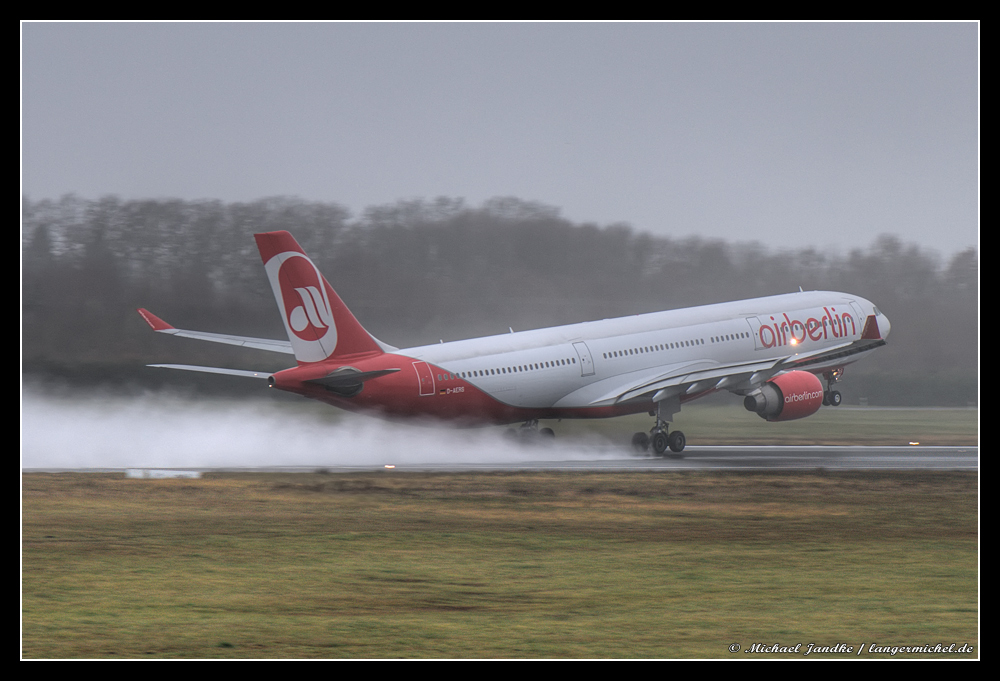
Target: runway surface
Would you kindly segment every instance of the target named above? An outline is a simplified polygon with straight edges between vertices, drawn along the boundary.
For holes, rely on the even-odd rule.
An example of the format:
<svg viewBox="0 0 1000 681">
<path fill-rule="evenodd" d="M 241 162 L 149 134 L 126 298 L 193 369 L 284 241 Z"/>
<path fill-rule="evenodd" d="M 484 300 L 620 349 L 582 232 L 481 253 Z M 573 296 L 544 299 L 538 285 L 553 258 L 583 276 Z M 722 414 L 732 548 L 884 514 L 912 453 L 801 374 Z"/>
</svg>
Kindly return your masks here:
<svg viewBox="0 0 1000 681">
<path fill-rule="evenodd" d="M 253 472 L 308 472 L 320 470 L 331 473 L 383 470 L 433 472 L 542 471 L 660 471 L 664 472 L 690 470 L 786 471 L 832 470 L 841 471 L 909 470 L 932 471 L 978 471 L 978 447 L 832 446 L 690 446 L 683 453 L 683 458 L 665 458 L 633 456 L 625 452 L 609 455 L 607 448 L 582 448 L 569 458 L 563 450 L 557 458 L 547 457 L 545 447 L 523 447 L 521 456 L 497 461 L 463 461 L 458 457 L 450 461 L 422 461 L 411 458 L 386 456 L 383 461 L 339 465 L 327 463 L 318 465 L 222 467 L 185 469 L 203 472 L 216 471 Z M 123 468 L 35 468 L 23 472 L 118 472 L 127 470 Z"/>
<path fill-rule="evenodd" d="M 539 451 L 537 460 L 492 463 L 484 462 L 418 463 L 394 464 L 389 460 L 381 468 L 394 465 L 394 470 L 425 471 L 507 471 L 526 470 L 581 471 L 702 470 L 707 469 L 730 470 L 903 470 L 978 471 L 978 447 L 849 447 L 827 446 L 787 447 L 753 446 L 735 447 L 690 446 L 679 459 L 622 455 L 611 459 L 597 449 L 594 457 L 588 457 L 585 448 L 577 459 L 545 460 L 544 451 Z M 326 466 L 331 472 L 341 470 L 374 470 L 379 466 Z"/>
<path fill-rule="evenodd" d="M 576 470 L 586 471 L 631 470 L 965 470 L 978 471 L 978 446 L 908 446 L 915 422 L 926 426 L 921 433 L 947 428 L 967 443 L 975 443 L 975 409 L 928 420 L 928 410 L 883 410 L 874 415 L 865 410 L 836 412 L 846 423 L 832 430 L 829 424 L 817 424 L 816 442 L 849 441 L 851 421 L 866 421 L 857 443 L 879 437 L 898 446 L 710 446 L 693 436 L 681 459 L 636 457 L 628 445 L 631 429 L 623 423 L 619 429 L 562 428 L 553 440 L 541 441 L 528 432 L 511 437 L 508 429 L 451 429 L 344 416 L 330 420 L 328 411 L 300 412 L 263 403 L 191 401 L 154 396 L 141 399 L 80 400 L 77 396 L 60 399 L 29 394 L 22 400 L 21 463 L 23 471 L 225 470 L 372 471 L 394 464 L 398 470 L 457 471 Z"/>
</svg>

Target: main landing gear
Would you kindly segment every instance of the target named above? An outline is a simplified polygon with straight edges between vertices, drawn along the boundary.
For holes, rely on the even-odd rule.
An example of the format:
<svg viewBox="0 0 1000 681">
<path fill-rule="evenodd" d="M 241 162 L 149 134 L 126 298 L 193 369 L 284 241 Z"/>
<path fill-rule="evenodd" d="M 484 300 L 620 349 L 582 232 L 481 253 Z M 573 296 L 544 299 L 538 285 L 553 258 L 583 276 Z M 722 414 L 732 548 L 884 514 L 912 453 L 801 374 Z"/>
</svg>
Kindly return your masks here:
<svg viewBox="0 0 1000 681">
<path fill-rule="evenodd" d="M 686 439 L 683 433 L 677 430 L 668 432 L 666 429 L 658 430 L 654 427 L 649 436 L 644 432 L 638 432 L 633 435 L 632 445 L 635 450 L 643 453 L 647 452 L 651 444 L 656 456 L 668 456 L 672 458 L 683 458 L 682 452 L 686 445 Z M 672 453 L 667 453 L 668 448 Z"/>
<path fill-rule="evenodd" d="M 554 431 L 550 428 L 538 428 L 538 419 L 533 419 L 527 421 L 518 428 L 509 428 L 505 433 L 505 437 L 510 440 L 524 443 L 541 442 L 549 442 L 554 440 Z"/>
<path fill-rule="evenodd" d="M 636 432 L 632 438 L 632 446 L 637 452 L 646 453 L 651 445 L 655 456 L 667 456 L 671 458 L 683 458 L 682 452 L 686 445 L 686 438 L 680 430 L 669 431 L 667 421 L 662 417 L 661 406 L 662 402 L 657 402 L 657 410 L 650 415 L 656 415 L 656 423 L 651 429 L 649 435 L 643 432 Z"/>
</svg>

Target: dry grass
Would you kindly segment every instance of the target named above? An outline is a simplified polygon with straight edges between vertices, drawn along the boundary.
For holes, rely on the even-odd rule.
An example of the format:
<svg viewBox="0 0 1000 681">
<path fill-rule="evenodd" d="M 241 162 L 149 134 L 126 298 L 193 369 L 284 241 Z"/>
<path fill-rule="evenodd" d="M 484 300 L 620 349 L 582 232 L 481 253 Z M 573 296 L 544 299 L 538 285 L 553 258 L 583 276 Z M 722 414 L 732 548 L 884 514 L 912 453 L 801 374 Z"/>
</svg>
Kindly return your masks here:
<svg viewBox="0 0 1000 681">
<path fill-rule="evenodd" d="M 131 480 L 108 474 L 32 474 L 23 476 L 22 656 L 27 657 L 165 658 L 248 657 L 732 657 L 730 643 L 883 645 L 972 644 L 978 657 L 977 477 L 960 473 L 780 474 L 696 472 L 646 473 L 425 474 L 382 472 L 343 475 L 289 474 L 212 475 L 199 480 Z"/>
</svg>

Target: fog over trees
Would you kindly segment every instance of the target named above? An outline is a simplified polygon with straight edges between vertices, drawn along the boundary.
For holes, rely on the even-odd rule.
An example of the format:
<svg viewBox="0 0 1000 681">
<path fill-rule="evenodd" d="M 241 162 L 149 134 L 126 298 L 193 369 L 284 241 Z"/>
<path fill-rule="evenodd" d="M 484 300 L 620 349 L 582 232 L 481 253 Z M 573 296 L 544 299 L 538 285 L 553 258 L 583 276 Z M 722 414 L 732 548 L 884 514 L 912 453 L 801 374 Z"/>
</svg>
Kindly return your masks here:
<svg viewBox="0 0 1000 681">
<path fill-rule="evenodd" d="M 126 201 L 110 195 L 93 201 L 68 195 L 58 200 L 23 200 L 22 247 L 22 365 L 25 380 L 147 385 L 195 380 L 192 374 L 145 368 L 147 362 L 170 362 L 274 370 L 291 365 L 291 357 L 155 335 L 134 310 L 143 306 L 180 328 L 284 339 L 285 335 L 252 234 L 287 228 L 296 238 L 364 326 L 378 338 L 400 347 L 611 317 L 810 289 L 844 290 L 874 301 L 893 323 L 888 346 L 848 368 L 841 389 L 849 402 L 865 397 L 871 405 L 968 405 L 978 401 L 978 253 L 972 249 L 942 256 L 888 235 L 874 235 L 868 248 L 837 252 L 814 249 L 775 251 L 759 244 L 661 237 L 635 231 L 626 224 L 577 224 L 561 218 L 557 208 L 513 198 L 494 198 L 477 207 L 458 199 L 410 200 L 369 208 L 357 217 L 340 205 L 279 196 L 245 203 L 167 199 Z"/>
</svg>

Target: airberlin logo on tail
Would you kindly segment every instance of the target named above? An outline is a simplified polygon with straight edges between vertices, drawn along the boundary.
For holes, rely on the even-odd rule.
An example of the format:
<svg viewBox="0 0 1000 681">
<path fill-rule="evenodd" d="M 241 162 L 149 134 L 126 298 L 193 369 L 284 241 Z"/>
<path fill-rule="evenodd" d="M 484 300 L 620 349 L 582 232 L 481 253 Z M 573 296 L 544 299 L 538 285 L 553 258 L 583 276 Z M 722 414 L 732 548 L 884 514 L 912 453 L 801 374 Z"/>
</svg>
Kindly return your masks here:
<svg viewBox="0 0 1000 681">
<path fill-rule="evenodd" d="M 266 263 L 265 267 L 282 310 L 290 340 L 297 360 L 308 362 L 321 361 L 332 355 L 337 345 L 337 332 L 329 294 L 323 278 L 313 263 L 302 252 L 286 251 L 274 256 Z"/>
<path fill-rule="evenodd" d="M 333 326 L 332 312 L 328 302 L 319 288 L 315 286 L 308 286 L 294 289 L 301 301 L 301 305 L 294 307 L 288 315 L 288 322 L 293 331 L 301 338 L 305 340 L 313 340 L 317 334 Z M 288 301 L 284 299 L 286 313 L 289 305 Z M 283 289 L 283 296 L 288 294 Z"/>
<path fill-rule="evenodd" d="M 776 346 L 801 344 L 808 338 L 814 341 L 825 340 L 831 337 L 840 338 L 857 335 L 857 330 L 853 316 L 849 312 L 837 313 L 836 308 L 823 307 L 818 317 L 808 317 L 805 322 L 790 318 L 786 312 L 778 316 L 769 316 L 769 323 L 762 323 L 758 331 L 759 339 L 763 348 L 771 348 Z"/>
</svg>

